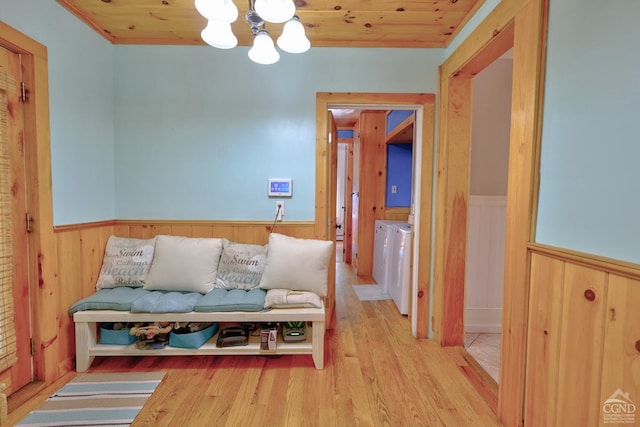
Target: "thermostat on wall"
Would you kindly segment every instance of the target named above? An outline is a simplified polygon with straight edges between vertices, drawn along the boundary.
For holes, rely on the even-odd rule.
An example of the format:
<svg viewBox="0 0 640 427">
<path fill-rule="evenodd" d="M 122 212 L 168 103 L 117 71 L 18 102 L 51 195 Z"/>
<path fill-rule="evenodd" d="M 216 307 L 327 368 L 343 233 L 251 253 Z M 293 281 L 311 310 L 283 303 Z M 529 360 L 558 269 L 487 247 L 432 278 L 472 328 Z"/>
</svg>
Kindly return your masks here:
<svg viewBox="0 0 640 427">
<path fill-rule="evenodd" d="M 292 196 L 292 179 L 282 179 L 278 178 L 276 179 L 269 179 L 269 183 L 268 196 Z"/>
</svg>

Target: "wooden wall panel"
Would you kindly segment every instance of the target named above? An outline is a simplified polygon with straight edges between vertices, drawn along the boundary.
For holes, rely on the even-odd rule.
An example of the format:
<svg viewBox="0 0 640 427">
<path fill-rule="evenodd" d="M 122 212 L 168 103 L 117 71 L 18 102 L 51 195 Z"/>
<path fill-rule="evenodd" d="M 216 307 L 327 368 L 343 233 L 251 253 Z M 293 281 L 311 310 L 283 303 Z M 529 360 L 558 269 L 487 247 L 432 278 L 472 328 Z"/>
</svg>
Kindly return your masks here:
<svg viewBox="0 0 640 427">
<path fill-rule="evenodd" d="M 372 277 L 373 261 L 373 248 L 375 225 L 375 220 L 383 218 L 385 201 L 386 155 L 385 133 L 386 129 L 386 111 L 365 111 L 360 114 L 360 175 L 358 221 L 359 226 L 358 237 L 358 253 L 357 276 Z"/>
<path fill-rule="evenodd" d="M 274 232 L 301 238 L 314 238 L 314 222 L 307 222 L 277 223 L 267 222 L 198 221 L 162 221 L 118 220 L 113 232 L 118 236 L 140 238 L 148 238 L 158 235 L 172 235 L 190 237 L 209 237 L 226 238 L 233 241 L 255 244 L 266 244 L 272 228 Z"/>
<path fill-rule="evenodd" d="M 74 369 L 73 358 L 75 354 L 74 326 L 71 316 L 65 311 L 76 301 L 87 295 L 87 291 L 82 287 L 82 269 L 80 268 L 82 256 L 81 253 L 81 243 L 78 231 L 70 231 L 57 234 L 59 282 L 62 290 L 59 294 L 59 301 L 58 305 L 60 312 L 58 317 L 59 321 L 60 363 L 64 367 L 61 371 L 61 373 Z"/>
<path fill-rule="evenodd" d="M 74 369 L 75 346 L 73 321 L 68 312 L 69 307 L 78 300 L 95 292 L 95 287 L 104 255 L 104 250 L 108 237 L 114 233 L 114 224 L 97 223 L 93 225 L 83 225 L 78 227 L 66 226 L 56 233 L 56 238 L 58 250 L 58 269 L 60 289 L 57 306 L 58 314 L 58 339 L 60 347 L 60 354 L 58 362 L 58 368 L 61 374 Z"/>
<path fill-rule="evenodd" d="M 555 259 L 533 254 L 531 258 L 531 267 L 530 298 L 527 347 L 529 351 L 527 355 L 524 419 L 525 426 L 550 426 L 554 424 L 556 413 L 557 385 L 559 374 L 559 368 L 557 359 L 561 342 L 561 322 L 564 285 L 564 262 Z"/>
<path fill-rule="evenodd" d="M 390 208 L 386 207 L 384 210 L 384 216 L 379 219 L 387 220 L 408 221 L 411 210 L 410 208 Z"/>
<path fill-rule="evenodd" d="M 532 244 L 530 248 L 531 256 L 530 305 L 528 320 L 528 339 L 527 343 L 524 426 L 557 426 L 574 425 L 587 426 L 624 425 L 606 416 L 620 417 L 620 411 L 608 415 L 604 403 L 614 395 L 636 406 L 629 407 L 628 424 L 638 423 L 636 411 L 637 403 L 640 398 L 640 340 L 640 268 L 625 269 L 625 275 L 617 274 L 620 269 L 616 261 L 606 262 L 600 258 Z"/>
<path fill-rule="evenodd" d="M 599 380 L 601 367 L 604 324 L 604 312 L 606 305 L 606 273 L 594 269 L 567 263 L 565 267 L 563 302 L 561 324 L 562 344 L 559 349 L 558 361 L 560 374 L 557 401 L 558 408 L 562 408 L 557 414 L 555 425 L 561 426 L 566 425 L 595 426 L 597 422 L 599 406 Z"/>
<path fill-rule="evenodd" d="M 640 405 L 640 280 L 627 278 L 612 274 L 609 276 L 606 318 L 602 376 L 599 403 L 599 407 L 618 390 L 628 394 L 630 399 L 635 405 L 632 418 L 636 424 L 640 423 L 640 413 L 637 409 Z M 603 407 L 603 415 L 599 421 L 605 422 L 605 416 Z M 614 413 L 614 417 L 618 415 Z"/>
<path fill-rule="evenodd" d="M 55 304 L 48 300 L 49 308 L 57 311 L 58 324 L 56 336 L 59 347 L 59 357 L 54 361 L 61 375 L 74 369 L 75 346 L 73 321 L 68 312 L 69 307 L 78 300 L 95 292 L 95 286 L 101 267 L 106 243 L 110 235 L 138 238 L 149 238 L 159 234 L 193 237 L 225 237 L 231 240 L 245 243 L 266 244 L 273 223 L 260 222 L 182 221 L 116 221 L 102 223 L 71 225 L 58 228 L 55 234 L 58 251 L 58 260 L 57 265 L 60 290 L 55 296 Z M 275 232 L 302 238 L 314 238 L 314 222 L 278 223 L 275 228 Z"/>
</svg>

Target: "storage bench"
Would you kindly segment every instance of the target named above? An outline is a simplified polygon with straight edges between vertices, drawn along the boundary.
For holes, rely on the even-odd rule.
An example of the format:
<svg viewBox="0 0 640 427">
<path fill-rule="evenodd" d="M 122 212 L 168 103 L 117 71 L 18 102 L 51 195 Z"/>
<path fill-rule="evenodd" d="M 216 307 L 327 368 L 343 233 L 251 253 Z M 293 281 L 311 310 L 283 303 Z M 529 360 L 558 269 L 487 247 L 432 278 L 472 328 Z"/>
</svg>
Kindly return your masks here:
<svg viewBox="0 0 640 427">
<path fill-rule="evenodd" d="M 76 368 L 78 372 L 84 372 L 89 368 L 96 356 L 143 356 L 147 355 L 158 356 L 187 355 L 260 355 L 311 354 L 316 369 L 324 369 L 325 306 L 318 308 L 290 308 L 256 312 L 237 311 L 215 312 L 161 313 L 146 313 L 111 310 L 91 310 L 79 311 L 73 314 L 76 338 Z M 118 322 L 192 322 L 245 323 L 308 322 L 306 340 L 297 342 L 285 342 L 279 337 L 275 350 L 261 350 L 259 337 L 250 337 L 249 343 L 245 346 L 228 347 L 220 348 L 216 347 L 216 335 L 198 349 L 191 349 L 168 347 L 161 349 L 138 349 L 135 344 L 125 345 L 100 344 L 98 340 L 98 331 L 101 323 Z"/>
</svg>

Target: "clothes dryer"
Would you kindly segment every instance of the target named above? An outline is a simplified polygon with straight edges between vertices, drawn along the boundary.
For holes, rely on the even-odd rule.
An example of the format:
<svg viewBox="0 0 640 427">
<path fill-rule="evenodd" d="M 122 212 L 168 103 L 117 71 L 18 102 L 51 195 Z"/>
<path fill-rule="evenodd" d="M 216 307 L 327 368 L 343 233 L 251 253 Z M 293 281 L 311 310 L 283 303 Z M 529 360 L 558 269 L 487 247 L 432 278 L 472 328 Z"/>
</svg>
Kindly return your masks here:
<svg viewBox="0 0 640 427">
<path fill-rule="evenodd" d="M 401 224 L 405 223 L 401 221 L 383 220 L 376 220 L 375 224 L 374 245 L 373 271 L 372 273 L 373 277 L 383 292 L 387 292 L 387 283 L 389 274 L 390 248 L 393 235 L 393 225 L 397 224 Z"/>
<path fill-rule="evenodd" d="M 401 314 L 405 315 L 409 314 L 409 299 L 411 272 L 412 246 L 412 240 L 413 226 L 407 223 L 402 223 L 393 225 L 393 234 L 389 269 L 390 269 L 389 279 L 387 282 L 387 292 L 392 298 L 399 310 Z"/>
</svg>

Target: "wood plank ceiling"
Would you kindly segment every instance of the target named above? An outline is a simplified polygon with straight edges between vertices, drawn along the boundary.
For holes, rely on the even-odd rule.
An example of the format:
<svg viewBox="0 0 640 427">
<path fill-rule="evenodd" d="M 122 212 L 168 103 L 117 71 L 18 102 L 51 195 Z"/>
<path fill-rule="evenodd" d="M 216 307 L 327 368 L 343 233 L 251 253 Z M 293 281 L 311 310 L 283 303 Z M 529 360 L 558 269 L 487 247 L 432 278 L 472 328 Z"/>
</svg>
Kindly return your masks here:
<svg viewBox="0 0 640 427">
<path fill-rule="evenodd" d="M 313 47 L 386 47 L 391 48 L 412 47 L 423 48 L 446 47 L 458 31 L 485 0 L 294 0 L 297 7 L 297 14 L 306 28 L 307 35 Z M 202 45 L 200 34 L 207 21 L 197 13 L 193 0 L 58 0 L 58 2 L 114 44 Z M 249 46 L 252 41 L 252 35 L 244 16 L 248 8 L 249 0 L 234 0 L 240 11 L 239 18 L 231 25 L 240 45 Z M 266 24 L 273 38 L 282 32 L 282 24 Z"/>
</svg>

